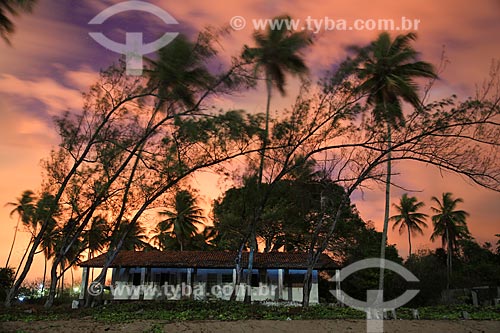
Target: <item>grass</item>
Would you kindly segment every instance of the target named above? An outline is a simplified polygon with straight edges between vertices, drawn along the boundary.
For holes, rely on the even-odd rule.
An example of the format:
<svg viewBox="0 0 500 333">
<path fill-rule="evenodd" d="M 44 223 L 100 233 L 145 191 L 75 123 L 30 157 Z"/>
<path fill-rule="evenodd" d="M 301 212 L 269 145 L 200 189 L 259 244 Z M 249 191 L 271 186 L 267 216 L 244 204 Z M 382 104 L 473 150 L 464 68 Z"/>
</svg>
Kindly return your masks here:
<svg viewBox="0 0 500 333">
<path fill-rule="evenodd" d="M 70 311 L 69 305 L 61 305 L 48 310 L 41 308 L 14 307 L 9 309 L 0 308 L 0 321 L 24 321 L 28 322 L 41 320 L 50 321 L 55 320 L 88 319 L 109 323 L 130 322 L 136 320 L 161 320 L 166 322 L 200 320 L 210 320 L 229 321 L 257 319 L 275 320 L 326 319 L 365 319 L 365 313 L 346 307 L 337 307 L 325 305 L 318 305 L 303 309 L 299 307 L 277 306 L 268 306 L 260 304 L 247 304 L 239 302 L 219 301 L 208 302 L 183 300 L 185 301 L 146 302 L 132 302 L 114 303 L 93 308 L 84 308 Z M 473 320 L 500 320 L 500 307 L 476 307 L 464 305 L 456 306 L 436 306 L 419 308 L 420 318 L 424 320 L 461 320 L 463 311 L 467 311 Z M 399 319 L 412 319 L 411 309 L 401 308 L 396 311 Z M 148 332 L 157 332 L 159 327 L 153 327 Z"/>
</svg>

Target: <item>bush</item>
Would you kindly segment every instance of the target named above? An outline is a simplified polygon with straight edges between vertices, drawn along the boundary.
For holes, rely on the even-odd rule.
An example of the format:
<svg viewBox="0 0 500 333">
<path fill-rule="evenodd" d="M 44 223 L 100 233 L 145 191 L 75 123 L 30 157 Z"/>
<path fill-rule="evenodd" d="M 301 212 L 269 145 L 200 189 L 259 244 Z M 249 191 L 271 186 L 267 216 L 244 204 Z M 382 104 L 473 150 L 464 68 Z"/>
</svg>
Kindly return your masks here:
<svg viewBox="0 0 500 333">
<path fill-rule="evenodd" d="M 1 300 L 5 299 L 8 292 L 14 282 L 14 277 L 15 273 L 13 268 L 5 267 L 7 268 L 0 268 L 0 298 Z"/>
</svg>

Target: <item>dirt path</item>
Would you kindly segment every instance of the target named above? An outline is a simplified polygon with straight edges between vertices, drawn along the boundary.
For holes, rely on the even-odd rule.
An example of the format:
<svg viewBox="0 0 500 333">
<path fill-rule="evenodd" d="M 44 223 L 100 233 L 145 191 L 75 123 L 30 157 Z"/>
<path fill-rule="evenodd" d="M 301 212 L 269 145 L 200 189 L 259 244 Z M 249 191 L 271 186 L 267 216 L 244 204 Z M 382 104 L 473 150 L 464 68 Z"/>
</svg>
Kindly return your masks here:
<svg viewBox="0 0 500 333">
<path fill-rule="evenodd" d="M 257 320 L 226 322 L 216 321 L 195 321 L 171 323 L 166 323 L 162 321 L 136 321 L 129 323 L 123 323 L 107 324 L 90 320 L 80 320 L 56 321 L 17 322 L 0 322 L 0 332 L 26 332 L 49 333 L 116 332 L 142 333 L 147 332 L 196 332 L 212 333 L 231 332 L 239 333 L 256 332 L 268 333 L 283 332 L 305 333 L 310 332 L 347 332 L 351 333 L 366 332 L 366 322 L 362 320 L 314 320 L 280 321 Z M 422 320 L 418 321 L 400 320 L 384 321 L 384 332 L 417 333 L 442 333 L 446 332 L 467 333 L 500 333 L 500 321 L 432 321 Z"/>
</svg>

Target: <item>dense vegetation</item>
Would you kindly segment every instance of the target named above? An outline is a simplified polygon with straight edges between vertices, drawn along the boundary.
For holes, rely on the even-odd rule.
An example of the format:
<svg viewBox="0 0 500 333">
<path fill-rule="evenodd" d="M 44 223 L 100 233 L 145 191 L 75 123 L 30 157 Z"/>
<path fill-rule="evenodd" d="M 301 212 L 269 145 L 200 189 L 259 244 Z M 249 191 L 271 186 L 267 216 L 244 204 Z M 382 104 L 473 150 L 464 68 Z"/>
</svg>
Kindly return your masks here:
<svg viewBox="0 0 500 333">
<path fill-rule="evenodd" d="M 226 302 L 222 301 L 209 303 L 197 301 L 175 301 L 171 302 L 147 302 L 117 303 L 89 309 L 80 309 L 71 311 L 58 307 L 51 310 L 42 310 L 28 314 L 21 309 L 3 310 L 0 314 L 0 321 L 10 321 L 67 320 L 81 318 L 87 318 L 109 323 L 122 323 L 137 320 L 159 320 L 173 322 L 191 320 L 219 320 L 226 321 L 260 319 L 274 320 L 325 319 L 362 319 L 366 317 L 365 313 L 348 307 L 335 307 L 324 305 L 317 305 L 306 308 L 283 306 L 275 306 L 256 304 L 251 305 L 239 302 Z M 483 320 L 500 320 L 500 307 L 475 307 L 463 305 L 456 306 L 422 307 L 418 308 L 421 320 L 463 319 L 463 310 L 470 314 L 470 319 Z M 413 319 L 411 308 L 401 308 L 396 311 L 399 319 Z"/>
</svg>

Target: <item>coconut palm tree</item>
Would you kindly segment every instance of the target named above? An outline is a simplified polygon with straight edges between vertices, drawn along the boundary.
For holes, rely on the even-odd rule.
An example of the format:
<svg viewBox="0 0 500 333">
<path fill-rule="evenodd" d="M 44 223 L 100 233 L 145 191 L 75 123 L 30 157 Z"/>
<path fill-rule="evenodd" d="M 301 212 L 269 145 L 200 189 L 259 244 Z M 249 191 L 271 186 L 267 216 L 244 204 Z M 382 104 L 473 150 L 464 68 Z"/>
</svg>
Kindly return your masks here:
<svg viewBox="0 0 500 333">
<path fill-rule="evenodd" d="M 357 70 L 357 75 L 362 81 L 359 90 L 367 94 L 367 104 L 373 107 L 372 113 L 376 123 L 386 127 L 387 153 L 387 172 L 386 177 L 384 227 L 383 228 L 381 250 L 381 258 L 385 260 L 385 252 L 389 217 L 390 201 L 391 168 L 392 130 L 404 126 L 405 122 L 402 106 L 402 101 L 406 102 L 415 108 L 420 109 L 422 105 L 418 95 L 418 86 L 413 80 L 417 78 L 437 78 L 434 67 L 429 63 L 417 60 L 418 52 L 409 44 L 416 39 L 416 34 L 412 33 L 397 36 L 392 40 L 388 32 L 383 32 L 369 47 L 361 51 L 361 66 Z M 379 290 L 383 290 L 384 270 L 381 266 Z"/>
<path fill-rule="evenodd" d="M 175 194 L 174 201 L 172 205 L 173 210 L 166 210 L 158 213 L 161 216 L 165 216 L 168 218 L 159 222 L 158 227 L 161 230 L 170 230 L 172 235 L 175 235 L 175 237 L 180 246 L 182 252 L 186 244 L 187 240 L 197 234 L 197 225 L 203 224 L 204 219 L 201 208 L 197 205 L 196 198 L 187 190 L 180 190 Z"/>
<path fill-rule="evenodd" d="M 148 239 L 145 228 L 141 226 L 139 222 L 137 221 L 133 223 L 127 220 L 123 220 L 120 224 L 116 230 L 112 233 L 110 240 L 110 248 L 115 248 L 126 232 L 121 249 L 126 250 L 139 250 L 149 248 Z"/>
<path fill-rule="evenodd" d="M 57 244 L 59 241 L 61 231 L 58 227 L 57 218 L 60 214 L 60 210 L 58 208 L 52 209 L 52 215 L 51 210 L 54 204 L 55 197 L 51 194 L 44 192 L 36 204 L 35 221 L 32 229 L 36 231 L 38 226 L 44 223 L 48 224 L 40 241 L 39 248 L 44 256 L 44 270 L 42 288 L 42 293 L 44 292 L 45 286 L 47 266 L 48 260 L 52 258 L 56 253 Z M 33 236 L 34 238 L 37 232 L 33 232 Z"/>
<path fill-rule="evenodd" d="M 9 36 L 14 33 L 15 27 L 12 21 L 12 16 L 18 16 L 22 12 L 31 12 L 32 9 L 37 0 L 0 0 L 0 37 L 8 44 L 10 44 Z"/>
<path fill-rule="evenodd" d="M 92 218 L 90 227 L 83 235 L 83 241 L 88 250 L 88 259 L 91 260 L 96 252 L 102 252 L 105 247 L 109 241 L 109 237 L 110 227 L 107 221 L 104 217 L 100 216 L 96 216 Z M 91 279 L 93 280 L 94 269 L 92 267 Z"/>
<path fill-rule="evenodd" d="M 424 206 L 424 202 L 419 202 L 417 198 L 413 196 L 410 198 L 406 192 L 401 198 L 399 205 L 393 204 L 394 208 L 397 210 L 398 214 L 391 217 L 390 219 L 394 221 L 393 230 L 399 227 L 399 233 L 402 234 L 406 228 L 408 233 L 409 251 L 409 259 L 412 253 L 411 236 L 417 234 L 423 235 L 423 231 L 422 228 L 427 228 L 427 225 L 424 220 L 428 215 L 423 213 L 419 213 L 418 210 Z"/>
<path fill-rule="evenodd" d="M 35 210 L 35 204 L 34 206 L 35 197 L 33 191 L 27 190 L 22 193 L 21 198 L 17 198 L 17 202 L 10 202 L 6 204 L 9 206 L 14 206 L 14 208 L 9 215 L 12 216 L 17 213 L 18 219 L 15 227 L 13 240 L 10 248 L 6 263 L 5 268 L 8 268 L 9 263 L 11 256 L 16 240 L 17 234 L 19 227 L 19 222 L 21 221 L 23 225 L 27 226 L 31 224 L 33 219 L 33 215 Z"/>
<path fill-rule="evenodd" d="M 275 29 L 268 28 L 265 33 L 258 31 L 254 31 L 253 38 L 257 47 L 250 47 L 244 45 L 243 58 L 247 60 L 255 63 L 255 74 L 262 74 L 266 83 L 267 99 L 266 108 L 265 129 L 262 144 L 261 157 L 259 169 L 259 182 L 262 182 L 265 153 L 268 141 L 269 131 L 269 118 L 272 89 L 274 87 L 283 95 L 285 95 L 286 73 L 300 76 L 307 73 L 308 69 L 299 53 L 303 49 L 312 43 L 311 35 L 306 32 L 293 32 L 287 28 L 287 24 L 283 24 Z M 274 18 L 275 21 L 283 22 L 292 20 L 289 16 L 285 15 Z"/>
<path fill-rule="evenodd" d="M 65 289 L 64 277 L 66 270 L 70 269 L 71 275 L 71 291 L 74 286 L 74 282 L 73 269 L 76 268 L 81 261 L 81 254 L 84 250 L 85 246 L 86 246 L 84 240 L 79 237 L 70 248 L 68 252 L 64 256 L 61 261 L 59 265 L 60 271 L 59 280 L 60 278 L 60 296 L 63 297 L 64 295 L 64 287 Z M 60 250 L 60 244 L 56 244 L 59 248 L 56 251 Z M 59 236 L 59 241 L 61 238 Z M 64 231 L 61 232 L 64 233 Z"/>
<path fill-rule="evenodd" d="M 59 230 L 57 227 L 57 224 L 55 220 L 51 218 L 51 219 L 47 220 L 47 227 L 45 232 L 41 239 L 39 247 L 44 256 L 44 270 L 42 284 L 42 288 L 41 293 L 43 294 L 45 287 L 47 268 L 48 262 L 56 253 L 56 247 L 60 237 L 61 236 L 57 237 Z"/>
<path fill-rule="evenodd" d="M 179 244 L 173 235 L 171 231 L 166 229 L 167 222 L 161 221 L 153 230 L 151 240 L 154 245 L 161 251 L 170 250 L 179 250 Z"/>
<path fill-rule="evenodd" d="M 430 237 L 431 241 L 435 241 L 439 237 L 441 237 L 443 248 L 447 248 L 447 289 L 449 289 L 452 270 L 452 258 L 454 250 L 456 249 L 458 240 L 470 237 L 470 233 L 467 227 L 466 218 L 470 215 L 465 211 L 456 209 L 458 204 L 463 202 L 463 199 L 459 198 L 453 198 L 452 193 L 448 192 L 442 194 L 442 199 L 433 196 L 431 200 L 435 202 L 438 207 L 431 207 L 431 210 L 436 214 L 432 216 L 432 220 L 434 227 L 434 231 Z"/>
<path fill-rule="evenodd" d="M 284 15 L 272 19 L 283 24 L 281 26 L 267 29 L 265 33 L 258 31 L 254 31 L 253 38 L 257 47 L 249 47 L 245 44 L 242 56 L 245 60 L 255 62 L 255 73 L 262 75 L 266 83 L 267 96 L 265 122 L 265 129 L 263 135 L 260 161 L 258 173 L 258 184 L 262 184 L 265 156 L 269 134 L 269 122 L 270 106 L 272 94 L 272 88 L 274 87 L 283 95 L 285 95 L 286 73 L 300 76 L 307 73 L 308 69 L 304 61 L 300 55 L 300 51 L 312 43 L 312 39 L 310 34 L 304 31 L 300 32 L 294 32 L 288 29 L 287 26 L 291 19 L 288 15 Z M 256 220 L 250 224 L 250 251 L 248 263 L 248 270 L 251 271 L 253 267 L 253 257 L 256 246 L 257 247 L 255 234 Z M 245 299 L 249 302 L 249 295 L 245 295 Z M 256 216 L 255 220 L 259 218 Z"/>
<path fill-rule="evenodd" d="M 180 35 L 159 51 L 157 60 L 148 59 L 150 67 L 144 71 L 149 77 L 149 85 L 157 89 L 158 93 L 158 108 L 162 107 L 166 101 L 176 101 L 187 107 L 192 108 L 195 104 L 195 92 L 201 87 L 208 87 L 213 80 L 213 77 L 203 63 L 205 59 L 213 52 L 208 45 L 192 44 L 184 35 Z"/>
</svg>

